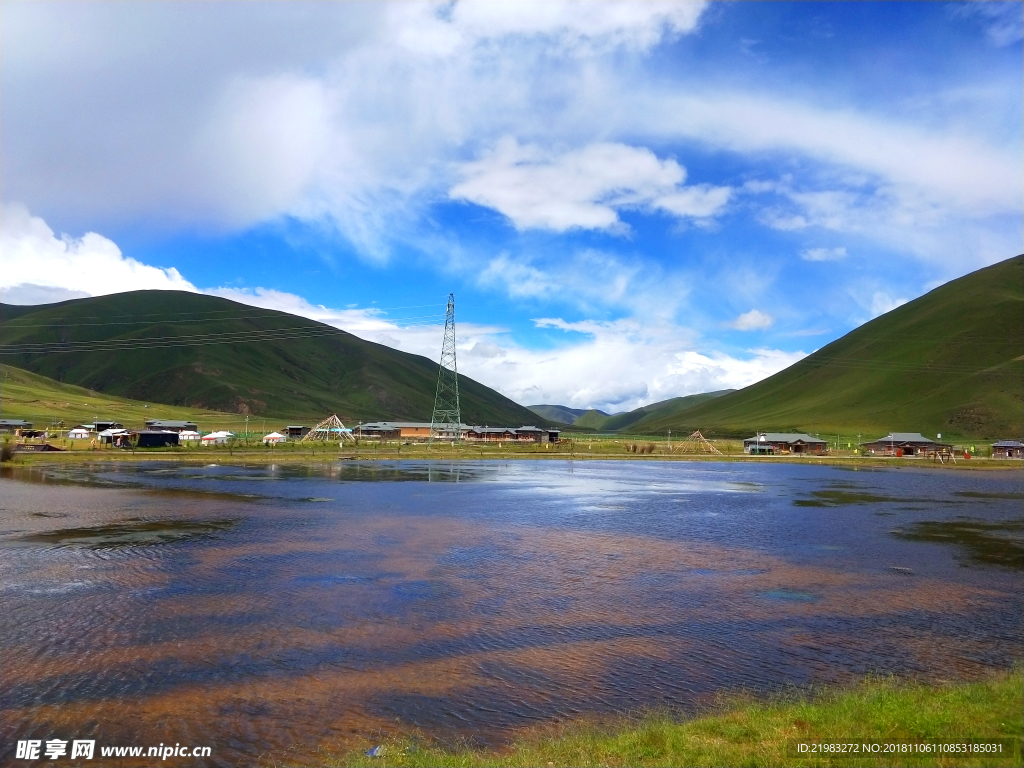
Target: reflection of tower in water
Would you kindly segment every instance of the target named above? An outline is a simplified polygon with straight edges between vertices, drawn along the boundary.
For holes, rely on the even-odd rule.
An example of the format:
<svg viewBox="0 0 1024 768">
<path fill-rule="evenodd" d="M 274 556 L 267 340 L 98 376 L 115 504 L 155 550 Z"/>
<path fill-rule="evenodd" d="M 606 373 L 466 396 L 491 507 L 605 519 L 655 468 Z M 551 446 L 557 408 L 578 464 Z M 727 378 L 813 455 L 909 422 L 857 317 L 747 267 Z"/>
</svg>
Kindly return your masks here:
<svg viewBox="0 0 1024 768">
<path fill-rule="evenodd" d="M 438 374 L 434 408 L 431 423 L 430 442 L 439 439 L 461 442 L 461 419 L 458 390 L 454 311 L 454 294 L 450 293 L 448 300 L 444 336 Z"/>
<path fill-rule="evenodd" d="M 460 466 L 455 463 L 451 463 L 444 467 L 432 463 L 427 466 L 428 472 L 428 482 L 449 482 L 460 483 Z"/>
</svg>

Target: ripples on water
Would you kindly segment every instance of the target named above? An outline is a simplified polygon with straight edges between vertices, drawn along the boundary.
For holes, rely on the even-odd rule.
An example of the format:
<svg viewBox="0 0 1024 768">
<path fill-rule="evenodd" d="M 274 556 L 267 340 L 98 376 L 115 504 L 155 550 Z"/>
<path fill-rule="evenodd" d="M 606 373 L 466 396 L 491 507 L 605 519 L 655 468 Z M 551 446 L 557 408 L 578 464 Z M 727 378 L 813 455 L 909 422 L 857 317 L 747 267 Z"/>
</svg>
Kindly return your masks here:
<svg viewBox="0 0 1024 768">
<path fill-rule="evenodd" d="M 6 472 L 0 484 L 0 642 L 5 667 L 0 689 L 3 751 L 21 737 L 95 738 L 102 744 L 211 744 L 216 764 L 248 764 L 261 755 L 315 764 L 317 747 L 336 749 L 387 730 L 418 728 L 433 738 L 499 743 L 523 724 L 654 706 L 690 710 L 721 690 L 840 682 L 871 671 L 942 677 L 970 677 L 1021 658 L 1024 536 L 1020 478 L 963 473 L 847 471 L 821 466 L 681 463 L 571 463 L 545 462 L 447 464 L 416 462 L 273 467 L 102 465 Z"/>
</svg>

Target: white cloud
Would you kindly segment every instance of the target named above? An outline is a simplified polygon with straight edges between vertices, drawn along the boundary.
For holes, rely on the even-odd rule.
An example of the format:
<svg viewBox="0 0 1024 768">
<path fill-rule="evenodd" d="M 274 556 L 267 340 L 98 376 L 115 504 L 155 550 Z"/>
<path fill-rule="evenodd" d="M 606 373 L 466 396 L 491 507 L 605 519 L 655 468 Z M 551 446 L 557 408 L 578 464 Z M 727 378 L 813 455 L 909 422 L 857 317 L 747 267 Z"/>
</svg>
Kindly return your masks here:
<svg viewBox="0 0 1024 768">
<path fill-rule="evenodd" d="M 847 258 L 847 251 L 845 247 L 834 247 L 832 248 L 820 247 L 803 250 L 800 255 L 803 260 L 812 262 L 833 261 L 841 260 Z"/>
<path fill-rule="evenodd" d="M 789 197 L 786 205 L 768 204 L 760 215 L 770 226 L 796 233 L 816 226 L 858 235 L 902 253 L 964 267 L 989 263 L 1019 250 L 1019 212 L 1024 201 L 1019 134 L 1011 117 L 958 100 L 954 120 L 920 106 L 897 115 L 793 96 L 767 82 L 750 89 L 711 87 L 701 71 L 666 73 L 643 58 L 661 42 L 696 30 L 704 5 L 684 2 L 391 3 L 339 4 L 49 4 L 41 1 L 4 7 L 4 136 L 0 146 L 6 194 L 39 210 L 55 210 L 82 229 L 137 219 L 159 227 L 243 228 L 284 214 L 331 225 L 368 259 L 384 260 L 395 241 L 425 244 L 424 212 L 448 193 L 500 210 L 521 228 L 615 230 L 627 208 L 706 222 L 730 203 L 730 189 L 669 181 L 683 166 L 643 147 L 685 146 L 696 153 L 727 152 L 755 161 L 781 160 L 801 169 L 793 194 L 835 192 L 846 196 L 829 202 Z M 1019 4 L 976 3 L 995 31 L 1007 26 Z M 515 138 L 521 157 L 514 162 L 479 150 L 497 146 L 502 136 Z M 1007 102 L 999 82 L 984 102 Z M 549 179 L 568 185 L 538 189 L 527 182 Z"/>
<path fill-rule="evenodd" d="M 79 238 L 58 237 L 43 219 L 31 215 L 23 205 L 3 204 L 0 208 L 0 251 L 4 258 L 4 266 L 0 273 L 0 288 L 8 301 L 21 301 L 47 297 L 61 300 L 88 295 L 98 296 L 131 290 L 150 289 L 198 291 L 175 269 L 149 266 L 124 255 L 114 242 L 98 234 L 90 232 Z"/>
<path fill-rule="evenodd" d="M 474 345 L 467 350 L 466 354 L 472 357 L 492 358 L 499 357 L 504 357 L 507 353 L 505 349 L 492 342 L 484 341 L 477 341 Z"/>
<path fill-rule="evenodd" d="M 816 228 L 855 237 L 872 245 L 872 252 L 884 248 L 890 257 L 892 252 L 912 255 L 922 260 L 944 264 L 947 276 L 962 274 L 965 267 L 976 268 L 1006 258 L 1022 249 L 1018 214 L 996 213 L 976 216 L 948 204 L 921 190 L 866 183 L 864 179 L 835 177 L 827 180 L 827 186 L 796 188 L 792 178 L 756 185 L 744 185 L 743 192 L 774 198 L 757 213 L 760 223 L 781 231 L 797 232 Z M 814 248 L 801 253 L 804 260 L 818 260 L 827 253 L 833 261 L 839 250 Z"/>
<path fill-rule="evenodd" d="M 620 46 L 641 51 L 659 43 L 663 38 L 693 31 L 706 4 L 703 0 L 678 2 L 641 0 L 628 3 L 596 3 L 585 0 L 556 1 L 534 0 L 512 3 L 462 1 L 450 4 L 443 3 L 415 4 L 409 9 L 399 7 L 394 16 L 403 43 L 421 50 L 450 53 L 457 47 L 512 37 L 543 37 L 562 48 L 581 54 Z"/>
<path fill-rule="evenodd" d="M 887 293 L 880 291 L 876 291 L 872 296 L 870 312 L 873 318 L 886 313 L 908 302 L 907 298 L 893 298 Z"/>
<path fill-rule="evenodd" d="M 1005 47 L 1021 41 L 1024 37 L 1024 15 L 1020 2 L 1001 2 L 997 0 L 991 0 L 987 2 L 962 2 L 951 6 L 952 15 L 956 18 L 966 18 L 975 20 L 983 27 L 989 40 L 998 47 Z"/>
<path fill-rule="evenodd" d="M 675 93 L 638 89 L 619 114 L 638 117 L 634 128 L 641 135 L 663 138 L 693 137 L 716 147 L 743 153 L 770 151 L 792 153 L 824 163 L 826 168 L 863 174 L 901 194 L 926 195 L 926 199 L 977 214 L 1019 210 L 1024 193 L 1019 174 L 1021 151 L 1015 144 L 995 145 L 959 132 L 946 132 L 850 109 L 831 109 L 763 94 L 736 92 L 713 93 L 690 89 Z"/>
<path fill-rule="evenodd" d="M 763 330 L 770 328 L 774 322 L 774 318 L 768 314 L 756 309 L 751 310 L 738 316 L 733 322 L 729 324 L 731 328 L 742 331 Z"/>
<path fill-rule="evenodd" d="M 744 358 L 713 351 L 699 351 L 700 339 L 695 332 L 655 313 L 644 321 L 636 317 L 610 321 L 566 321 L 556 317 L 535 320 L 538 327 L 572 333 L 566 342 L 547 349 L 529 349 L 513 340 L 505 327 L 459 322 L 457 329 L 459 371 L 522 403 L 549 402 L 608 410 L 628 410 L 650 402 L 693 393 L 745 386 L 772 374 L 803 357 L 804 353 L 762 349 L 750 350 Z M 0 287 L 34 285 L 50 299 L 151 288 L 199 291 L 176 271 L 148 266 L 123 255 L 114 242 L 94 233 L 78 239 L 56 236 L 44 222 L 20 206 L 4 206 L 0 239 L 5 261 Z M 244 304 L 291 313 L 331 325 L 368 340 L 437 360 L 444 332 L 444 305 L 433 306 L 383 309 L 372 307 L 333 308 L 314 304 L 296 294 L 265 288 L 241 289 L 221 286 L 201 291 Z M 606 258 L 600 253 L 584 252 L 576 264 L 595 264 Z M 657 284 L 668 294 L 676 293 L 670 280 L 662 281 L 656 274 L 645 290 Z M 553 284 L 551 276 L 537 269 L 538 285 Z M 649 293 L 636 301 L 658 304 L 657 294 Z M 603 278 L 597 273 L 589 290 L 598 291 Z M 621 266 L 609 260 L 608 269 Z"/>
<path fill-rule="evenodd" d="M 16 305 L 36 305 L 56 303 L 74 299 L 88 297 L 89 293 L 50 286 L 46 286 L 30 283 L 24 283 L 6 287 L 0 287 L 0 302 Z"/>
<path fill-rule="evenodd" d="M 542 350 L 528 350 L 511 343 L 505 343 L 506 355 L 499 360 L 475 361 L 466 373 L 493 386 L 520 403 L 556 403 L 583 408 L 595 407 L 609 412 L 629 410 L 648 403 L 688 394 L 745 386 L 780 370 L 805 356 L 802 352 L 791 353 L 762 349 L 752 350 L 743 358 L 710 351 L 698 351 L 699 341 L 692 331 L 671 323 L 641 324 L 635 320 L 566 322 L 555 317 L 534 321 L 541 327 L 567 331 L 572 334 L 565 344 Z"/>
<path fill-rule="evenodd" d="M 194 202 L 202 205 L 225 225 L 233 227 L 271 218 L 292 207 L 307 191 L 331 146 L 330 124 L 330 96 L 322 81 L 316 78 L 280 75 L 266 78 L 240 78 L 228 83 L 220 100 L 207 122 L 199 131 L 195 141 L 198 160 L 208 171 L 208 178 Z"/>
<path fill-rule="evenodd" d="M 504 253 L 492 258 L 478 274 L 477 283 L 481 288 L 501 290 L 514 299 L 542 305 L 552 301 L 573 306 L 582 313 L 602 313 L 614 308 L 648 320 L 670 319 L 688 302 L 694 282 L 684 271 L 666 269 L 662 265 L 647 259 L 636 258 L 628 259 L 603 250 L 582 249 L 566 252 L 558 252 L 556 257 L 544 260 L 525 255 L 516 258 Z"/>
<path fill-rule="evenodd" d="M 39 209 L 61 209 L 63 219 L 85 228 L 138 217 L 160 227 L 242 228 L 283 214 L 331 222 L 369 258 L 385 259 L 387 239 L 413 228 L 424 203 L 451 186 L 447 168 L 463 151 L 464 143 L 519 130 L 536 121 L 538 89 L 573 88 L 572 82 L 540 84 L 535 75 L 555 60 L 567 65 L 569 81 L 580 76 L 596 57 L 620 50 L 636 55 L 666 39 L 695 30 L 704 2 L 581 3 L 576 1 L 499 4 L 472 1 L 455 3 L 283 4 L 244 8 L 230 4 L 124 6 L 84 3 L 67 8 L 44 3 L 6 7 L 3 27 L 5 126 L 2 148 L 6 193 Z"/>
<path fill-rule="evenodd" d="M 502 212 L 519 229 L 541 228 L 561 232 L 574 228 L 615 230 L 623 227 L 616 211 L 627 209 L 661 210 L 679 217 L 704 218 L 719 214 L 729 200 L 731 189 L 706 185 L 682 187 L 687 171 L 673 159 L 659 160 L 650 150 L 616 143 L 596 143 L 558 154 L 545 151 L 535 145 L 521 146 L 515 138 L 506 136 L 478 160 L 458 165 L 463 180 L 449 191 L 450 198 L 469 201 Z"/>
</svg>

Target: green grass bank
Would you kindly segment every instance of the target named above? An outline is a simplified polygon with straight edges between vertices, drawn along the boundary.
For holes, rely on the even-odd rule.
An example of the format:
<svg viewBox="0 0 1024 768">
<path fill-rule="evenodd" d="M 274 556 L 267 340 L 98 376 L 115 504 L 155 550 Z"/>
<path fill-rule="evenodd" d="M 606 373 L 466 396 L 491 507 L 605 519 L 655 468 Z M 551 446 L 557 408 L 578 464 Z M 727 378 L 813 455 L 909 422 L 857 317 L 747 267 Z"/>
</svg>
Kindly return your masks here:
<svg viewBox="0 0 1024 768">
<path fill-rule="evenodd" d="M 606 723 L 577 722 L 525 732 L 506 749 L 488 751 L 436 746 L 415 737 L 386 739 L 380 757 L 369 757 L 364 753 L 371 744 L 344 754 L 325 755 L 325 765 L 338 766 L 878 766 L 1021 766 L 1020 738 L 1024 728 L 1024 667 L 1018 666 L 976 682 L 928 684 L 907 682 L 887 677 L 868 678 L 851 687 L 760 700 L 740 694 L 722 698 L 706 715 L 680 720 L 666 714 L 653 714 Z M 938 757 L 802 758 L 791 755 L 792 743 L 847 739 L 862 741 L 938 741 L 1016 739 L 1012 754 L 1001 757 Z"/>
</svg>

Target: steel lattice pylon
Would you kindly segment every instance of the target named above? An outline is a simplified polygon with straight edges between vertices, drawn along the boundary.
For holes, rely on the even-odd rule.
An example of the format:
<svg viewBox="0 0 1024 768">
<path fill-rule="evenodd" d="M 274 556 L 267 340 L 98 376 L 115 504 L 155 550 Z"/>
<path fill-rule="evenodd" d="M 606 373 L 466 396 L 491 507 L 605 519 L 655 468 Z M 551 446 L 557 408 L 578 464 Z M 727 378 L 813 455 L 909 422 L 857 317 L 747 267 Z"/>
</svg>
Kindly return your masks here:
<svg viewBox="0 0 1024 768">
<path fill-rule="evenodd" d="M 439 439 L 461 441 L 461 419 L 458 389 L 456 355 L 454 306 L 454 293 L 448 297 L 446 321 L 437 384 L 434 408 L 432 416 L 430 442 Z"/>
</svg>

